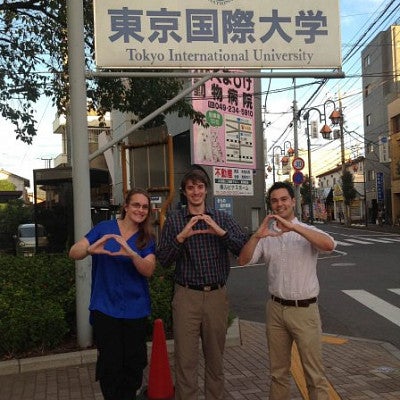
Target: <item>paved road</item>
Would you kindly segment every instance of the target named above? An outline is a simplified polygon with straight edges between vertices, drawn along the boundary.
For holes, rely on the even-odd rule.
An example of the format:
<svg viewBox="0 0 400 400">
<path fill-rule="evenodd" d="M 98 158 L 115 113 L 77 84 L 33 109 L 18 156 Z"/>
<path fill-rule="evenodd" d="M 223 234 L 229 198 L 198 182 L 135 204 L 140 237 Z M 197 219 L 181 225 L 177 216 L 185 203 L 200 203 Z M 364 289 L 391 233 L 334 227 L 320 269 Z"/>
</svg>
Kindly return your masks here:
<svg viewBox="0 0 400 400">
<path fill-rule="evenodd" d="M 387 341 L 400 348 L 400 269 L 397 264 L 400 257 L 400 234 L 396 233 L 347 228 L 339 225 L 321 225 L 322 229 L 332 234 L 338 242 L 336 251 L 331 255 L 321 255 L 318 264 L 318 272 L 321 285 L 321 292 L 319 300 L 324 332 Z M 266 280 L 265 266 L 259 265 L 245 268 L 232 268 L 228 286 L 232 308 L 240 318 L 261 322 L 265 322 Z"/>
</svg>

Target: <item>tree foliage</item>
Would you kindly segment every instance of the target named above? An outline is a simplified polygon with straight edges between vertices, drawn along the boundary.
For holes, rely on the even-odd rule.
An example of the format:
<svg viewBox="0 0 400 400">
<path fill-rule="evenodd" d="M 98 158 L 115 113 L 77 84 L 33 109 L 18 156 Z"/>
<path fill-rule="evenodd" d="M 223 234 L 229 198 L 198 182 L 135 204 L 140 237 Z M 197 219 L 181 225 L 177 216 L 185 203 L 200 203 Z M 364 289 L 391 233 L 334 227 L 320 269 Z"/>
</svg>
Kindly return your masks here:
<svg viewBox="0 0 400 400">
<path fill-rule="evenodd" d="M 28 223 L 33 221 L 33 208 L 30 206 L 26 206 L 22 200 L 18 199 L 9 201 L 4 207 L 0 208 L 0 232 L 5 233 L 11 235 L 16 233 L 18 225 L 24 223 Z"/>
<path fill-rule="evenodd" d="M 0 181 L 0 191 L 15 191 L 16 189 L 16 185 L 11 182 L 5 179 L 1 180 Z"/>
<path fill-rule="evenodd" d="M 348 206 L 352 203 L 355 198 L 356 198 L 357 192 L 354 186 L 354 177 L 352 173 L 346 170 L 342 176 L 342 190 L 344 199 L 344 203 Z"/>
<path fill-rule="evenodd" d="M 66 1 L 52 0 L 22 0 L 18 1 L 4 0 L 0 5 L 0 115 L 10 121 L 15 127 L 16 138 L 28 143 L 32 143 L 32 138 L 36 135 L 35 104 L 42 95 L 50 97 L 59 114 L 65 114 L 69 100 L 69 90 Z M 179 93 L 185 82 L 174 78 L 129 79 L 128 80 L 105 78 L 87 80 L 87 91 L 89 100 L 89 108 L 94 108 L 100 117 L 112 108 L 123 112 L 132 112 L 140 119 L 149 114 Z M 85 0 L 84 5 L 85 45 L 86 67 L 92 71 L 94 67 L 93 0 Z M 168 112 L 176 111 L 181 115 L 189 116 L 197 122 L 201 122 L 203 116 L 199 113 L 195 112 L 187 101 L 181 100 L 169 109 Z M 163 122 L 164 114 L 152 120 L 145 127 L 158 126 Z"/>
<path fill-rule="evenodd" d="M 303 204 L 309 204 L 311 203 L 310 184 L 310 180 L 308 175 L 306 175 L 302 184 L 300 187 L 300 192 L 303 202 Z"/>
</svg>

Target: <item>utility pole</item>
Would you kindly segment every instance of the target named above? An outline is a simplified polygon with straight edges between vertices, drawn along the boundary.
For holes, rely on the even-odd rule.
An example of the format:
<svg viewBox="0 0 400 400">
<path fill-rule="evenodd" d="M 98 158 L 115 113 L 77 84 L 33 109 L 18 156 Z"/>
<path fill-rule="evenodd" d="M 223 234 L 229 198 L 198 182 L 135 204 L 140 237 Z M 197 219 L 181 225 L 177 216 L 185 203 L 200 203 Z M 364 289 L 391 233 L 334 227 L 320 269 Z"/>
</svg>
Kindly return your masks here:
<svg viewBox="0 0 400 400">
<path fill-rule="evenodd" d="M 296 96 L 296 78 L 293 78 L 294 91 L 293 108 L 293 120 L 294 142 L 293 140 L 294 148 L 294 155 L 296 159 L 298 155 L 298 125 L 297 127 L 298 112 Z M 301 202 L 300 185 L 295 185 L 294 189 L 295 193 L 295 214 L 298 219 L 301 220 Z"/>
<path fill-rule="evenodd" d="M 75 239 L 78 240 L 91 229 L 91 219 L 90 176 L 87 119 L 87 106 L 84 51 L 83 1 L 67 0 L 68 49 L 70 84 L 70 110 L 72 153 L 72 171 Z M 77 322 L 77 335 L 78 343 L 81 348 L 86 348 L 92 345 L 92 332 L 89 320 L 88 304 L 90 299 L 91 279 L 91 258 L 87 256 L 85 259 L 75 261 L 76 304 Z"/>
<path fill-rule="evenodd" d="M 343 178 L 346 171 L 345 157 L 344 136 L 344 128 L 343 130 L 344 118 L 343 114 L 341 97 L 339 94 L 339 111 L 340 115 L 339 124 L 340 132 L 341 154 L 341 163 L 342 185 L 343 204 L 344 208 L 344 225 L 347 226 L 348 224 L 348 214 L 347 205 L 345 204 L 345 200 L 343 188 Z"/>
</svg>

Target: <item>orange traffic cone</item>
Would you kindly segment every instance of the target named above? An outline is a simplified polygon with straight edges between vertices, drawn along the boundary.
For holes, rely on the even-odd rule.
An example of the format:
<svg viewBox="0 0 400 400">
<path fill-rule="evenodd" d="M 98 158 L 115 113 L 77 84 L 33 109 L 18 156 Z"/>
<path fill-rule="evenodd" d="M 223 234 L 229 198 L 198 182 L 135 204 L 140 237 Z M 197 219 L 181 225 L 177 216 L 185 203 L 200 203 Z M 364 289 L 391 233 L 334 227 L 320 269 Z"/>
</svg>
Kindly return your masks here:
<svg viewBox="0 0 400 400">
<path fill-rule="evenodd" d="M 156 319 L 154 323 L 152 349 L 150 363 L 149 375 L 147 393 L 147 398 L 150 400 L 169 400 L 174 398 L 174 390 L 168 358 L 164 329 L 162 319 Z"/>
</svg>

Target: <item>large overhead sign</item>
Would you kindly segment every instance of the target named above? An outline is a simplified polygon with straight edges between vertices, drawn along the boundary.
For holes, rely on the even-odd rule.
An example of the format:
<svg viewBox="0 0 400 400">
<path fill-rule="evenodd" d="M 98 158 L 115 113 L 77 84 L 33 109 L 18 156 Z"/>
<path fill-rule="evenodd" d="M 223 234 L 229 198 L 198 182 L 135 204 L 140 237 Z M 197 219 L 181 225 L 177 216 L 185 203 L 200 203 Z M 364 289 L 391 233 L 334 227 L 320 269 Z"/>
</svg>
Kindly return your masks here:
<svg viewBox="0 0 400 400">
<path fill-rule="evenodd" d="M 127 0 L 94 0 L 95 36 L 96 64 L 99 68 L 200 69 L 223 69 L 242 68 L 265 69 L 279 68 L 298 69 L 322 69 L 341 68 L 341 49 L 338 0 L 299 0 L 294 2 L 286 0 L 167 0 L 149 0 L 145 1 Z"/>
</svg>

